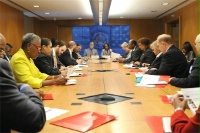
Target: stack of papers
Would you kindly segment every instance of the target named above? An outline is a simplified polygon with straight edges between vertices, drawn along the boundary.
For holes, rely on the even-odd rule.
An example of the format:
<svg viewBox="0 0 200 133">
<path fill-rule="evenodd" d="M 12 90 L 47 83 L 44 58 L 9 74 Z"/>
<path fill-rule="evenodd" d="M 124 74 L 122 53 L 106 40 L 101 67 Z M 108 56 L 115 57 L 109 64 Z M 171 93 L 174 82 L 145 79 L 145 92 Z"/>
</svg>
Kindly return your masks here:
<svg viewBox="0 0 200 133">
<path fill-rule="evenodd" d="M 113 59 L 120 58 L 122 56 L 120 54 L 112 52 L 111 55 L 112 60 Z"/>
<path fill-rule="evenodd" d="M 144 74 L 141 81 L 138 85 L 137 83 L 136 86 L 153 87 L 161 87 L 159 88 L 165 87 L 168 83 L 170 76 L 165 76 L 153 75 L 149 75 L 145 74 L 145 76 Z"/>
<path fill-rule="evenodd" d="M 197 88 L 185 88 L 181 89 L 182 92 L 185 98 L 190 99 L 188 101 L 188 105 L 193 114 L 195 114 L 197 109 L 198 109 L 199 105 L 199 87 L 195 87 Z"/>
<path fill-rule="evenodd" d="M 66 83 L 65 85 L 70 85 L 77 84 L 77 80 L 75 79 L 69 79 Z"/>
<path fill-rule="evenodd" d="M 49 120 L 61 115 L 70 111 L 67 110 L 64 110 L 56 108 L 54 108 L 44 107 L 46 115 L 46 120 Z"/>
<path fill-rule="evenodd" d="M 139 68 L 137 67 L 132 64 L 126 64 L 122 66 L 126 67 L 125 68 L 135 69 Z"/>
</svg>

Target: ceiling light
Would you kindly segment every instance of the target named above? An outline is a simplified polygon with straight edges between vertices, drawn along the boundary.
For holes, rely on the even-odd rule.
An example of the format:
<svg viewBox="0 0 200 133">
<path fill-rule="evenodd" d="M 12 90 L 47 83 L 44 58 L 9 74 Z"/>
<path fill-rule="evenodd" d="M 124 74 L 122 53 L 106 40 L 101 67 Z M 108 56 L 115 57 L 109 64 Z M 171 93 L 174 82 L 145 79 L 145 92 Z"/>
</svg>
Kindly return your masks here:
<svg viewBox="0 0 200 133">
<path fill-rule="evenodd" d="M 47 12 L 44 14 L 48 14 L 47 15 L 51 13 Z"/>
<path fill-rule="evenodd" d="M 124 18 L 122 15 L 120 18 Z"/>
<path fill-rule="evenodd" d="M 35 5 L 32 7 L 36 8 L 39 8 L 39 5 Z"/>
<path fill-rule="evenodd" d="M 83 19 L 80 17 L 78 17 L 78 19 Z"/>
<path fill-rule="evenodd" d="M 162 5 L 166 6 L 167 5 L 170 3 L 163 3 Z"/>
</svg>

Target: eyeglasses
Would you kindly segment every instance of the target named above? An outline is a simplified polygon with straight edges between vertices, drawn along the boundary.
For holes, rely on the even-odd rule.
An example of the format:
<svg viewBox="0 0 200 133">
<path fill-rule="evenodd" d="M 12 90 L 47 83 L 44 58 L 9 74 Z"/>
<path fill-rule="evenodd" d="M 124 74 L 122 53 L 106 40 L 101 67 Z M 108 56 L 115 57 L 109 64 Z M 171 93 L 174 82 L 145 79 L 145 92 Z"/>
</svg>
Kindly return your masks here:
<svg viewBox="0 0 200 133">
<path fill-rule="evenodd" d="M 32 43 L 35 48 L 39 51 L 41 50 L 41 47 L 36 45 L 37 44 L 34 44 Z"/>
</svg>

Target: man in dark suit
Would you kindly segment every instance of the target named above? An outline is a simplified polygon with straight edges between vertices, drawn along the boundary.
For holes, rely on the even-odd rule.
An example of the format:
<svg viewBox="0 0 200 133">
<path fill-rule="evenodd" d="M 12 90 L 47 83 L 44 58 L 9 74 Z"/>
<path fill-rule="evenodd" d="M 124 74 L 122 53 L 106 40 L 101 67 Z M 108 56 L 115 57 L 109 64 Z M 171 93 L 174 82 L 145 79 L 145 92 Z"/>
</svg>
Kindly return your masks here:
<svg viewBox="0 0 200 133">
<path fill-rule="evenodd" d="M 72 53 L 75 47 L 76 47 L 76 43 L 74 41 L 70 41 L 68 47 L 68 49 L 61 55 L 59 59 L 60 59 L 61 63 L 67 67 L 67 66 L 80 64 L 82 61 L 81 59 L 75 59 L 72 57 Z"/>
<path fill-rule="evenodd" d="M 78 44 L 76 44 L 76 48 L 74 49 L 72 53 L 72 57 L 75 59 L 79 59 L 82 58 L 82 57 L 79 52 L 81 51 L 82 47 L 82 45 Z"/>
<path fill-rule="evenodd" d="M 184 72 L 185 71 L 187 66 L 187 62 L 185 57 L 181 51 L 172 44 L 172 40 L 170 35 L 164 34 L 157 37 L 157 43 L 161 52 L 163 53 L 163 56 L 161 64 L 159 68 L 155 70 L 149 70 L 145 73 L 147 74 L 158 75 L 170 75 L 172 77 L 177 77 L 179 78 L 183 76 Z"/>
<path fill-rule="evenodd" d="M 0 132 L 10 132 L 12 129 L 21 132 L 37 132 L 41 131 L 46 121 L 46 118 L 43 104 L 41 100 L 30 86 L 26 84 L 21 84 L 17 86 L 13 76 L 13 73 L 8 62 L 0 57 Z M 5 39 L 1 33 L 0 34 L 0 49 L 4 51 L 5 45 Z"/>
<path fill-rule="evenodd" d="M 136 41 L 132 39 L 131 39 L 128 44 L 128 48 L 131 49 L 131 57 L 127 59 L 119 59 L 119 62 L 122 63 L 129 63 L 133 61 L 134 62 L 139 61 L 140 58 L 142 53 L 141 49 L 138 47 L 137 42 L 138 41 Z"/>
</svg>

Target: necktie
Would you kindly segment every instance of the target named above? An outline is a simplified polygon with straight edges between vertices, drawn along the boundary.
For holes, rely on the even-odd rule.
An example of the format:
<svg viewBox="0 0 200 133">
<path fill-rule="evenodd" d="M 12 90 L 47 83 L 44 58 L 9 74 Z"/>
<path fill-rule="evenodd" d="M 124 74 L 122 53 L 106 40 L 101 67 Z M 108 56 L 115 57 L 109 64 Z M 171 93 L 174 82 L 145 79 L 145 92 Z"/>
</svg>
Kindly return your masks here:
<svg viewBox="0 0 200 133">
<path fill-rule="evenodd" d="M 92 49 L 90 49 L 90 58 L 92 55 Z"/>
</svg>

